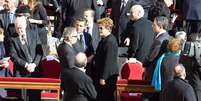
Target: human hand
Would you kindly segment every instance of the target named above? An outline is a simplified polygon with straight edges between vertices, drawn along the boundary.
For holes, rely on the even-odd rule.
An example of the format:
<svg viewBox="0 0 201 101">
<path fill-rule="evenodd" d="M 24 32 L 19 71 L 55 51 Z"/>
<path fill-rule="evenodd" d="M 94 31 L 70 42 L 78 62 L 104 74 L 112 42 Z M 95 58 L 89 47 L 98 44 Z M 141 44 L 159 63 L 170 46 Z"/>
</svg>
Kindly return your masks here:
<svg viewBox="0 0 201 101">
<path fill-rule="evenodd" d="M 26 68 L 27 68 L 27 71 L 32 72 L 36 71 L 35 70 L 35 66 L 36 67 L 35 63 L 31 63 L 29 64 L 28 64 Z"/>
<path fill-rule="evenodd" d="M 124 42 L 125 45 L 128 46 L 129 46 L 130 42 L 130 38 L 126 38 Z"/>
<path fill-rule="evenodd" d="M 106 83 L 104 79 L 100 79 L 100 85 L 103 85 L 103 87 Z"/>
<path fill-rule="evenodd" d="M 0 61 L 0 67 L 6 68 L 9 67 L 9 62 L 7 61 Z"/>
</svg>

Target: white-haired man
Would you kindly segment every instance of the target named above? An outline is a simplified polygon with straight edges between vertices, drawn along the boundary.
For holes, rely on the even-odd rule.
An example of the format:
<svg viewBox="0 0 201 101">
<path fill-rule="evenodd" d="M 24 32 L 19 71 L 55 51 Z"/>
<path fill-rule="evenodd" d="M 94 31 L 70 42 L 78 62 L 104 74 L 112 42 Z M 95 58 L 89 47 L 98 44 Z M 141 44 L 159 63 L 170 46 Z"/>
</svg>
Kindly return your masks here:
<svg viewBox="0 0 201 101">
<path fill-rule="evenodd" d="M 11 38 L 10 54 L 11 58 L 14 63 L 14 75 L 20 77 L 39 77 L 41 74 L 41 70 L 39 65 L 43 55 L 43 52 L 39 36 L 38 35 L 37 27 L 33 25 L 28 25 L 27 22 L 26 17 L 22 16 L 23 17 L 17 17 L 15 23 L 16 36 Z M 40 99 L 40 92 L 37 92 L 37 95 L 35 91 L 34 92 L 30 91 L 29 98 L 29 100 L 24 100 L 27 101 L 39 101 Z M 20 93 L 19 93 L 18 100 L 22 100 Z"/>
<path fill-rule="evenodd" d="M 144 62 L 144 60 L 148 53 L 154 38 L 154 34 L 152 28 L 152 22 L 148 20 L 145 18 L 143 18 L 144 14 L 144 10 L 142 6 L 140 5 L 133 5 L 130 10 L 130 19 L 131 19 L 126 30 L 124 34 L 126 34 L 127 37 L 124 42 L 125 42 L 126 45 L 129 45 L 128 52 L 128 57 L 131 58 L 135 58 L 141 62 Z"/>
</svg>

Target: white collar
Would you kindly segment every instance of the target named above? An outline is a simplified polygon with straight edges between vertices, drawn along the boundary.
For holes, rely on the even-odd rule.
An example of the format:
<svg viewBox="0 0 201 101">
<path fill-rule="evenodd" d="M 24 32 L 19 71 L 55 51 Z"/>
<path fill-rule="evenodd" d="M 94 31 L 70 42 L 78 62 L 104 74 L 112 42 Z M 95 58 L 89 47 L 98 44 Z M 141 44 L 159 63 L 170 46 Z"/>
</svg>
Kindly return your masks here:
<svg viewBox="0 0 201 101">
<path fill-rule="evenodd" d="M 161 34 L 168 32 L 165 30 L 160 32 L 156 35 L 156 37 L 154 38 L 158 38 Z"/>
</svg>

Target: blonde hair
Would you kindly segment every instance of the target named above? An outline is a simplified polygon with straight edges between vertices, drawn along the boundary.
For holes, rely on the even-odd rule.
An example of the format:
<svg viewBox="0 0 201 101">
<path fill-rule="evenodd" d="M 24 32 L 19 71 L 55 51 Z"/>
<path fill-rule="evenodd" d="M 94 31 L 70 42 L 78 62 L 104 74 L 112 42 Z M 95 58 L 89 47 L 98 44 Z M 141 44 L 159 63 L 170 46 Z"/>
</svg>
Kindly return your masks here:
<svg viewBox="0 0 201 101">
<path fill-rule="evenodd" d="M 182 44 L 181 40 L 178 38 L 172 38 L 169 42 L 167 48 L 170 52 L 179 52 L 181 50 Z"/>
<path fill-rule="evenodd" d="M 113 25 L 113 20 L 108 17 L 104 18 L 102 18 L 98 20 L 98 24 L 101 25 L 105 26 L 105 28 L 107 28 L 111 33 L 112 31 L 112 30 L 114 23 Z"/>
</svg>

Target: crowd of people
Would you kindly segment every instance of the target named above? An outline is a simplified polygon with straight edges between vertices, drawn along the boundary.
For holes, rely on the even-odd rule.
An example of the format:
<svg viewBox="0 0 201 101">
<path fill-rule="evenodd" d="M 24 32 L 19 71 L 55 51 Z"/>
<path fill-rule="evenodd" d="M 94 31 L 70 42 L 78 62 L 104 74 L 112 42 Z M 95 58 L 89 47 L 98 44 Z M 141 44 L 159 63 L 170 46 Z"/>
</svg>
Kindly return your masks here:
<svg viewBox="0 0 201 101">
<path fill-rule="evenodd" d="M 201 101 L 201 73 L 200 69 L 201 65 L 201 14 L 200 9 L 201 1 L 197 0 L 0 0 L 0 76 L 6 77 L 10 76 L 19 77 L 42 77 L 43 73 L 41 66 L 41 61 L 51 55 L 59 60 L 62 68 L 60 77 L 61 81 L 61 88 L 64 92 L 63 101 L 116 101 L 116 85 L 119 75 L 120 67 L 118 59 L 119 53 L 118 47 L 127 47 L 126 57 L 128 62 L 134 58 L 144 67 L 144 80 L 151 80 L 151 84 L 157 92 L 153 94 L 143 94 L 143 101 Z M 17 94 L 17 101 L 41 101 L 40 90 L 16 90 Z M 54 29 L 49 28 L 52 22 L 48 20 L 47 6 L 53 7 L 54 21 Z M 0 101 L 6 97 L 7 93 L 5 89 L 0 89 Z M 13 75 L 9 70 L 9 61 L 13 62 L 14 66 Z"/>
</svg>

